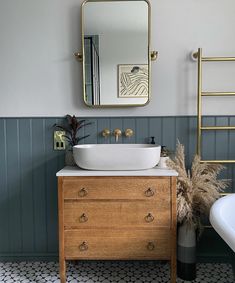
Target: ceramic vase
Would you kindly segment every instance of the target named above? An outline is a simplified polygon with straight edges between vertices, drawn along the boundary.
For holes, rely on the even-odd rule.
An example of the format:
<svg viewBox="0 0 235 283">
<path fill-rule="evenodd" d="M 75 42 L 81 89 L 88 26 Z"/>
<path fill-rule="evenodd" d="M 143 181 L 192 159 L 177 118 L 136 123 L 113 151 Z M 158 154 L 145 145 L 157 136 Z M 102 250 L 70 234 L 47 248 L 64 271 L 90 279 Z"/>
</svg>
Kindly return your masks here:
<svg viewBox="0 0 235 283">
<path fill-rule="evenodd" d="M 177 273 L 178 277 L 184 280 L 191 281 L 195 279 L 196 277 L 196 232 L 194 227 L 187 224 L 183 224 L 178 227 L 178 237 L 177 258 Z"/>
<path fill-rule="evenodd" d="M 169 157 L 167 156 L 165 157 L 160 157 L 160 160 L 158 166 L 161 168 L 168 169 L 167 162 L 169 159 Z"/>
</svg>

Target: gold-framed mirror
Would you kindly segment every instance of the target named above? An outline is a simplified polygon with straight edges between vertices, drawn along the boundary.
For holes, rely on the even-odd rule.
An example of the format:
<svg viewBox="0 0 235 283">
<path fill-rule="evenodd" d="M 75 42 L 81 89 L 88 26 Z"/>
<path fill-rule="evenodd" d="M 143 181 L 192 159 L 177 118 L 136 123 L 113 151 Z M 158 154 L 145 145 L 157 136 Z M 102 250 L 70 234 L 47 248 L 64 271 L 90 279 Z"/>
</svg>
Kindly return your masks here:
<svg viewBox="0 0 235 283">
<path fill-rule="evenodd" d="M 150 39 L 151 29 L 150 25 L 151 19 L 151 7 L 148 0 L 87 0 L 83 2 L 81 11 L 82 27 L 82 53 L 83 77 L 83 91 L 84 101 L 87 106 L 94 107 L 112 107 L 135 106 L 144 106 L 149 102 L 150 92 L 150 63 L 151 59 L 150 46 Z"/>
</svg>

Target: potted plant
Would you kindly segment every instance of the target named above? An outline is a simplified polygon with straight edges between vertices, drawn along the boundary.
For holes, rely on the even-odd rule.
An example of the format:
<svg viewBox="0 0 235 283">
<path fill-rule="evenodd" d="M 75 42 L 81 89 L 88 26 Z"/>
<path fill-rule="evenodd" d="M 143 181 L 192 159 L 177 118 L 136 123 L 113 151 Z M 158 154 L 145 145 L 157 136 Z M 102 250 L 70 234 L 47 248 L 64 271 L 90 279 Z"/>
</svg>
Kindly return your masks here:
<svg viewBox="0 0 235 283">
<path fill-rule="evenodd" d="M 68 143 L 68 145 L 66 149 L 65 158 L 65 164 L 74 166 L 75 164 L 73 157 L 73 146 L 77 145 L 80 141 L 90 136 L 89 134 L 84 136 L 79 136 L 79 130 L 85 126 L 92 124 L 90 122 L 86 123 L 86 120 L 78 120 L 75 116 L 75 115 L 72 116 L 68 114 L 66 116 L 66 125 L 62 125 L 54 124 L 54 128 L 64 131 L 65 131 L 66 134 L 64 136 Z"/>
<path fill-rule="evenodd" d="M 220 164 L 201 163 L 200 156 L 195 155 L 190 170 L 186 170 L 185 159 L 184 146 L 178 142 L 174 159 L 170 159 L 167 161 L 167 165 L 178 172 L 177 185 L 177 210 L 178 232 L 178 256 L 177 271 L 179 277 L 185 280 L 193 280 L 196 276 L 196 239 L 200 236 L 203 226 L 201 222 L 202 217 L 208 217 L 212 205 L 220 196 L 220 192 L 224 190 L 228 185 L 228 180 L 224 180 L 218 179 L 218 175 L 224 167 Z"/>
</svg>

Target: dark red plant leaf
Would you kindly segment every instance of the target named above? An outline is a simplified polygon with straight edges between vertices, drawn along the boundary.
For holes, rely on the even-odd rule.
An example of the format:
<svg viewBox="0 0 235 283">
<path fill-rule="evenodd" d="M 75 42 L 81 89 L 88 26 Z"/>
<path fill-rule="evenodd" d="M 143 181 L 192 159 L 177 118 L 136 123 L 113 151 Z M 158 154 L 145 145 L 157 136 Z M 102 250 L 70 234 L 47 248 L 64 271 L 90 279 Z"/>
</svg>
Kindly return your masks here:
<svg viewBox="0 0 235 283">
<path fill-rule="evenodd" d="M 68 114 L 66 116 L 68 124 L 71 125 L 72 123 L 72 116 Z"/>
</svg>

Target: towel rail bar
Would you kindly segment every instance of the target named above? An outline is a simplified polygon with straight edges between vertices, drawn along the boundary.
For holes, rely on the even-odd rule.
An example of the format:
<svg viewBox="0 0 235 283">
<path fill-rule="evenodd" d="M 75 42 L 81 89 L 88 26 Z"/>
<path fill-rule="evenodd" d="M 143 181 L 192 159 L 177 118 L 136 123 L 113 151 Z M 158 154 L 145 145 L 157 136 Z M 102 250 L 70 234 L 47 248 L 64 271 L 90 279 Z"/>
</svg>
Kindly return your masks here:
<svg viewBox="0 0 235 283">
<path fill-rule="evenodd" d="M 235 126 L 204 126 L 200 128 L 202 129 L 200 130 L 235 130 Z"/>
<path fill-rule="evenodd" d="M 202 92 L 201 95 L 204 96 L 235 96 L 235 92 Z"/>
</svg>

